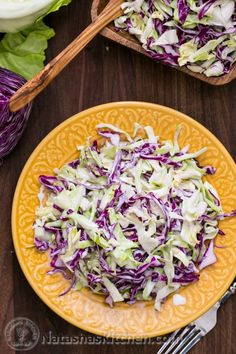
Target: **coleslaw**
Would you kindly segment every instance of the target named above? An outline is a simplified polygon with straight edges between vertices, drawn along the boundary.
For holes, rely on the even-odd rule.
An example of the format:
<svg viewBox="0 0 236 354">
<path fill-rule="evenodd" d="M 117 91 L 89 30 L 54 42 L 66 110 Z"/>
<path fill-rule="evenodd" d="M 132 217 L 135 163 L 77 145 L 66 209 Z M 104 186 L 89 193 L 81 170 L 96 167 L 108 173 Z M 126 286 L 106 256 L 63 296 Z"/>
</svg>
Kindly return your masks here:
<svg viewBox="0 0 236 354">
<path fill-rule="evenodd" d="M 41 186 L 39 195 L 40 205 L 36 211 L 36 219 L 33 227 L 35 245 L 40 252 L 49 251 L 52 269 L 47 274 L 62 273 L 64 277 L 70 281 L 70 287 L 60 295 L 65 294 L 72 289 L 79 290 L 85 287 L 89 288 L 95 293 L 105 295 L 107 303 L 111 306 L 117 302 L 126 302 L 132 304 L 139 300 L 155 300 L 155 309 L 160 310 L 161 303 L 172 293 L 181 287 L 198 280 L 202 269 L 215 262 L 214 242 L 215 236 L 225 234 L 219 228 L 218 221 L 224 218 L 236 215 L 236 211 L 224 214 L 217 192 L 211 184 L 205 180 L 203 176 L 215 174 L 215 169 L 211 166 L 200 166 L 196 158 L 205 152 L 206 148 L 191 153 L 188 146 L 180 147 L 178 141 L 182 126 L 178 127 L 172 141 L 161 141 L 150 126 L 143 127 L 135 123 L 133 136 L 117 127 L 106 123 L 97 125 L 99 140 L 89 141 L 83 146 L 78 147 L 79 158 L 54 171 L 55 175 L 51 176 L 41 175 L 39 179 Z"/>
<path fill-rule="evenodd" d="M 193 72 L 202 73 L 208 77 L 213 76 L 220 76 L 229 72 L 236 60 L 236 2 L 232 0 L 129 0 L 122 4 L 124 15 L 115 20 L 115 25 L 117 30 L 123 29 L 136 36 L 141 43 L 143 48 L 150 54 L 153 59 L 161 61 L 172 66 L 185 66 Z"/>
</svg>

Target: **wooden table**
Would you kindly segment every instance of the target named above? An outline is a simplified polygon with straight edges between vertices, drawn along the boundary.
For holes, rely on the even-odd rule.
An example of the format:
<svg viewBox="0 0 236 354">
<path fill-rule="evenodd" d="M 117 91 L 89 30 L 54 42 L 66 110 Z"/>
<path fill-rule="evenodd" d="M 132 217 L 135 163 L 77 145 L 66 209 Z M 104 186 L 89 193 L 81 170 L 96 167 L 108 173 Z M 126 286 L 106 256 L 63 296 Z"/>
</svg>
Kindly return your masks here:
<svg viewBox="0 0 236 354">
<path fill-rule="evenodd" d="M 64 72 L 37 98 L 26 130 L 19 144 L 12 154 L 4 160 L 0 170 L 0 234 L 1 238 L 0 247 L 1 256 L 0 261 L 0 323 L 1 331 L 0 352 L 5 354 L 14 352 L 7 345 L 4 338 L 4 328 L 12 318 L 22 316 L 29 318 L 39 326 L 41 335 L 58 334 L 69 336 L 83 335 L 90 340 L 88 334 L 70 325 L 51 311 L 37 296 L 27 282 L 20 268 L 14 252 L 11 236 L 11 205 L 16 184 L 21 171 L 27 159 L 43 137 L 61 122 L 75 113 L 98 104 L 114 101 L 133 100 L 152 102 L 168 106 L 183 112 L 199 121 L 218 137 L 235 159 L 236 155 L 236 125 L 235 121 L 236 101 L 236 81 L 223 87 L 212 87 L 186 76 L 178 71 L 161 65 L 110 42 L 99 36 L 94 40 Z M 47 21 L 56 31 L 56 37 L 49 42 L 48 58 L 53 57 L 73 39 L 90 22 L 90 1 L 84 0 L 73 0 L 72 4 L 58 13 L 50 16 Z M 220 311 L 216 328 L 193 349 L 191 353 L 215 353 L 234 354 L 236 349 L 236 323 L 234 314 L 236 309 L 236 297 L 229 300 Z M 90 353 L 137 354 L 155 354 L 158 348 L 158 344 L 76 345 L 45 345 L 39 344 L 31 352 L 36 354 L 55 353 L 75 353 L 86 354 Z"/>
</svg>

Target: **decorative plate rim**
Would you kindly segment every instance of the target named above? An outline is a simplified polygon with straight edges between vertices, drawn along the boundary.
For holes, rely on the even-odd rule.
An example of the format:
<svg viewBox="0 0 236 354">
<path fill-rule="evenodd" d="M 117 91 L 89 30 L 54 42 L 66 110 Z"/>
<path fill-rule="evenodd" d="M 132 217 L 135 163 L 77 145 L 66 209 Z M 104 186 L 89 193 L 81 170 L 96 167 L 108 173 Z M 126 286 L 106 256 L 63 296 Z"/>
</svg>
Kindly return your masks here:
<svg viewBox="0 0 236 354">
<path fill-rule="evenodd" d="M 21 186 L 27 174 L 28 167 L 33 161 L 40 150 L 55 134 L 64 129 L 73 122 L 74 122 L 90 114 L 103 109 L 126 108 L 140 108 L 160 110 L 177 116 L 195 126 L 202 131 L 204 131 L 204 134 L 216 143 L 223 153 L 227 155 L 228 161 L 233 171 L 235 168 L 235 163 L 230 154 L 218 138 L 199 122 L 185 114 L 178 111 L 172 108 L 158 104 L 138 101 L 118 101 L 94 106 L 75 114 L 61 123 L 49 132 L 37 146 L 33 151 L 24 166 L 19 177 L 15 191 L 12 206 L 11 224 L 12 230 L 12 236 L 14 247 L 19 264 L 28 282 L 37 295 L 52 311 L 65 320 L 76 327 L 91 333 L 102 336 L 116 338 L 130 338 L 135 339 L 150 338 L 164 335 L 178 329 L 175 326 L 169 327 L 168 330 L 164 330 L 157 333 L 149 333 L 138 336 L 132 336 L 106 335 L 98 329 L 93 328 L 88 324 L 78 324 L 78 321 L 65 314 L 54 304 L 48 299 L 44 293 L 37 288 L 35 282 L 28 271 L 22 255 L 20 251 L 20 246 L 17 240 L 17 230 L 15 220 L 16 219 L 17 207 Z M 216 303 L 229 287 L 233 281 L 236 275 L 236 269 L 224 284 L 219 292 L 196 314 L 189 316 L 188 320 L 182 321 L 181 328 L 200 317 L 212 307 Z"/>
</svg>

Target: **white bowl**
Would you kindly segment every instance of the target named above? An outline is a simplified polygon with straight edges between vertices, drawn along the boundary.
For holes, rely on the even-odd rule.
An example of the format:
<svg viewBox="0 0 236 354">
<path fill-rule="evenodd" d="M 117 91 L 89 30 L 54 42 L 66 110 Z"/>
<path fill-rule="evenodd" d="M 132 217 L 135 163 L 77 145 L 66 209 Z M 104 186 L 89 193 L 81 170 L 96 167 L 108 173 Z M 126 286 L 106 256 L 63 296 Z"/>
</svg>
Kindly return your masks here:
<svg viewBox="0 0 236 354">
<path fill-rule="evenodd" d="M 47 11 L 53 3 L 58 0 L 16 0 L 4 1 L 0 0 L 0 32 L 16 32 L 34 23 L 37 18 L 47 12 Z"/>
</svg>

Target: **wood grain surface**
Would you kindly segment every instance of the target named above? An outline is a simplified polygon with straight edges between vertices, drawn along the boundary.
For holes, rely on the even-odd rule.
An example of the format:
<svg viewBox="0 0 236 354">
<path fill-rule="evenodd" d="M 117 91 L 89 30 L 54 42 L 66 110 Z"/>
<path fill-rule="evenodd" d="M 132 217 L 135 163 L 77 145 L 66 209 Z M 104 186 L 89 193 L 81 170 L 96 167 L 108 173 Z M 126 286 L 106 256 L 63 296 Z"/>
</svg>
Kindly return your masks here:
<svg viewBox="0 0 236 354">
<path fill-rule="evenodd" d="M 53 353 L 108 354 L 153 354 L 157 353 L 159 338 L 151 343 L 133 343 L 99 344 L 95 345 L 89 344 L 92 336 L 70 325 L 52 312 L 37 296 L 28 284 L 18 264 L 14 251 L 11 236 L 11 206 L 15 187 L 21 171 L 30 154 L 46 134 L 68 117 L 84 109 L 99 104 L 113 101 L 134 100 L 153 102 L 171 107 L 191 116 L 203 124 L 218 137 L 235 159 L 236 155 L 236 81 L 221 87 L 214 87 L 199 81 L 175 70 L 153 62 L 149 59 L 98 36 L 84 50 L 36 100 L 25 132 L 19 144 L 12 154 L 3 161 L 0 170 L 0 253 L 0 328 L 1 332 L 0 345 L 0 354 L 15 353 L 6 343 L 3 330 L 11 319 L 22 316 L 30 319 L 38 325 L 41 335 L 39 344 L 28 353 L 41 354 Z M 47 23 L 56 30 L 56 37 L 50 41 L 47 53 L 49 60 L 54 57 L 82 31 L 90 23 L 90 11 L 91 1 L 85 0 L 73 0 L 71 5 L 52 15 L 47 18 Z M 236 352 L 236 323 L 235 319 L 236 301 L 236 296 L 228 301 L 219 312 L 217 327 L 203 339 L 190 353 L 194 354 L 213 354 L 217 353 L 232 354 Z M 41 344 L 42 337 L 50 334 L 55 335 L 79 337 L 88 344 L 60 345 Z"/>
<path fill-rule="evenodd" d="M 11 112 L 16 112 L 20 110 L 38 96 L 38 94 L 44 90 L 61 72 L 84 48 L 104 27 L 122 14 L 121 5 L 123 0 L 110 0 L 93 22 L 92 22 L 65 48 L 54 58 L 34 77 L 23 85 L 11 98 L 9 102 L 9 108 Z"/>
</svg>

